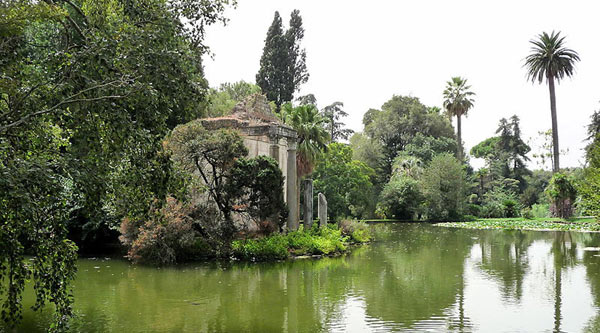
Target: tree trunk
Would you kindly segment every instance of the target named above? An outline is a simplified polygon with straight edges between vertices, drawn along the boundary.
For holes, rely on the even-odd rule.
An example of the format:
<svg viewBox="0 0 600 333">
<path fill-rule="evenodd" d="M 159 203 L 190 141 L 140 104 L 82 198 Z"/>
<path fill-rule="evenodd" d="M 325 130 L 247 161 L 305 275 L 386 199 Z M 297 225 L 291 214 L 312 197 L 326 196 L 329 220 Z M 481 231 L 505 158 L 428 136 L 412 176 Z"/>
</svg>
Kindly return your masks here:
<svg viewBox="0 0 600 333">
<path fill-rule="evenodd" d="M 554 79 L 551 75 L 548 79 L 550 95 L 550 101 L 552 124 L 552 130 L 553 152 L 553 173 L 560 171 L 559 162 L 559 144 L 558 133 L 557 116 L 556 105 L 555 90 Z"/>
<path fill-rule="evenodd" d="M 463 151 L 462 143 L 461 124 L 461 115 L 459 114 L 457 114 L 457 135 L 458 147 L 457 156 L 460 162 L 461 161 L 462 163 L 463 159 L 463 155 L 462 157 Z"/>
</svg>

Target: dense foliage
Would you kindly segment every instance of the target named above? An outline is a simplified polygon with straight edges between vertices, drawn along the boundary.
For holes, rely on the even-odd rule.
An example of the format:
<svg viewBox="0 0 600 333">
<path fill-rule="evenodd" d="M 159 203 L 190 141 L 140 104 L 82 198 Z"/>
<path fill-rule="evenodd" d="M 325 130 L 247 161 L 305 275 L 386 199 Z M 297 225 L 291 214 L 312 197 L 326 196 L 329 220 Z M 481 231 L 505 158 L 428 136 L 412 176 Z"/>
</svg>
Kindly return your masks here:
<svg viewBox="0 0 600 333">
<path fill-rule="evenodd" d="M 327 255 L 344 252 L 351 243 L 365 243 L 372 239 L 371 233 L 366 224 L 353 221 L 345 221 L 339 229 L 336 225 L 332 224 L 324 228 L 319 228 L 315 223 L 310 230 L 298 229 L 300 230 L 290 232 L 284 235 L 280 234 L 276 234 L 262 238 L 255 239 L 239 240 L 233 242 L 233 253 L 236 258 L 255 261 L 276 260 L 286 259 L 291 255 L 297 256 L 312 255 Z"/>
<path fill-rule="evenodd" d="M 600 112 L 595 111 L 591 117 L 591 122 L 588 126 L 588 141 L 590 142 L 586 148 L 586 158 L 587 166 L 584 171 L 583 179 L 578 186 L 579 193 L 581 194 L 583 212 L 600 218 Z"/>
<path fill-rule="evenodd" d="M 416 97 L 394 96 L 390 100 L 383 104 L 381 110 L 371 109 L 364 114 L 363 121 L 365 128 L 364 133 L 371 139 L 379 144 L 383 153 L 382 172 L 386 175 L 385 182 L 391 175 L 393 161 L 399 153 L 407 148 L 417 136 L 431 137 L 436 139 L 443 138 L 454 139 L 454 134 L 450 121 L 435 108 L 429 108 L 424 105 Z"/>
<path fill-rule="evenodd" d="M 577 194 L 577 190 L 575 186 L 575 181 L 572 175 L 568 175 L 563 173 L 557 172 L 553 176 L 546 190 L 546 193 L 551 201 L 551 211 L 553 216 L 564 218 L 569 217 L 573 215 L 573 207 Z"/>
<path fill-rule="evenodd" d="M 328 213 L 330 220 L 335 221 L 339 218 L 344 218 L 350 216 L 360 218 L 368 218 L 373 210 L 375 194 L 371 180 L 375 175 L 373 170 L 364 163 L 354 159 L 352 155 L 352 149 L 347 145 L 340 143 L 330 143 L 328 147 L 327 151 L 320 156 L 313 174 L 315 199 L 316 201 L 318 193 L 322 193 L 326 196 L 328 204 Z"/>
<path fill-rule="evenodd" d="M 256 85 L 243 81 L 239 81 L 234 83 L 226 83 L 222 84 L 216 89 L 210 89 L 208 97 L 208 105 L 207 116 L 213 117 L 224 116 L 228 115 L 232 111 L 236 104 L 244 100 L 246 97 L 256 93 L 261 93 L 261 89 Z"/>
<path fill-rule="evenodd" d="M 0 174 L 0 204 L 3 226 L 0 230 L 1 249 L 0 274 L 6 279 L 3 320 L 11 325 L 19 321 L 21 312 L 20 298 L 27 278 L 33 279 L 39 308 L 48 300 L 56 305 L 56 317 L 52 329 L 63 329 L 71 313 L 68 286 L 74 275 L 75 246 L 66 239 L 67 233 L 83 248 L 95 241 L 107 242 L 116 238 L 115 230 L 123 216 L 145 215 L 155 198 L 164 198 L 174 175 L 168 158 L 160 154 L 160 141 L 171 127 L 203 115 L 207 85 L 203 75 L 201 56 L 207 51 L 203 41 L 205 27 L 218 21 L 224 22 L 223 11 L 229 0 L 201 1 L 192 0 L 98 1 L 40 1 L 18 0 L 0 5 L 2 12 L 0 26 Z M 24 254 L 33 255 L 33 260 L 24 263 Z"/>
<path fill-rule="evenodd" d="M 449 220 L 461 219 L 464 213 L 466 194 L 466 173 L 461 162 L 449 154 L 440 154 L 433 158 L 429 166 L 424 169 L 421 183 L 423 194 L 425 198 L 425 213 L 428 218 L 434 220 L 451 219 Z"/>
</svg>

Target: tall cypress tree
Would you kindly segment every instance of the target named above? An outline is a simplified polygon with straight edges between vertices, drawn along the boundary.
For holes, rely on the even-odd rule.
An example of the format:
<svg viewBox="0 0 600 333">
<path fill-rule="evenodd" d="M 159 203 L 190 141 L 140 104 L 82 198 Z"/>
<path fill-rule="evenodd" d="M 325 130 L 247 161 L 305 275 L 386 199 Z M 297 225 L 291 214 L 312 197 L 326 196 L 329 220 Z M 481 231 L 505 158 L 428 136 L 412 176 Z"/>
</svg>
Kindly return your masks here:
<svg viewBox="0 0 600 333">
<path fill-rule="evenodd" d="M 299 90 L 299 86 L 308 81 L 309 75 L 306 66 L 306 53 L 305 49 L 299 47 L 304 35 L 304 29 L 302 25 L 302 19 L 299 10 L 292 10 L 290 21 L 290 26 L 286 33 L 286 38 L 288 45 L 289 59 L 288 70 L 287 72 L 288 76 L 285 89 L 286 95 L 290 102 L 295 92 Z"/>
<path fill-rule="evenodd" d="M 274 101 L 277 106 L 278 110 L 283 103 L 292 101 L 294 92 L 298 90 L 300 85 L 308 80 L 308 75 L 305 62 L 306 56 L 305 50 L 300 48 L 300 43 L 304 35 L 304 30 L 302 26 L 302 20 L 298 10 L 294 10 L 291 15 L 290 23 L 290 27 L 284 34 L 281 17 L 278 12 L 275 12 L 274 19 L 268 31 L 262 56 L 260 62 L 260 69 L 256 76 L 256 82 L 260 87 L 270 101 Z"/>
</svg>

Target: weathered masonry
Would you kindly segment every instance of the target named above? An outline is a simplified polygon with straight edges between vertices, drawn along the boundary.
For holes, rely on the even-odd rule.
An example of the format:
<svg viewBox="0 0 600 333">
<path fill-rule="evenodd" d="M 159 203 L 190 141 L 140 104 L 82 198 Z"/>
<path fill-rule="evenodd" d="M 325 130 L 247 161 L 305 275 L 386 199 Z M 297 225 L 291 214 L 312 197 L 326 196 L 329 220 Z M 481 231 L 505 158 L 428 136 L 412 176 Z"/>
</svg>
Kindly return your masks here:
<svg viewBox="0 0 600 333">
<path fill-rule="evenodd" d="M 230 128 L 238 130 L 242 136 L 245 144 L 249 151 L 248 157 L 269 156 L 276 160 L 285 178 L 284 189 L 284 197 L 289 208 L 287 228 L 295 231 L 298 227 L 296 180 L 297 175 L 296 168 L 297 132 L 290 127 L 284 124 L 273 114 L 265 96 L 261 94 L 253 94 L 235 106 L 231 115 L 222 117 L 202 119 L 202 125 L 208 129 Z"/>
</svg>

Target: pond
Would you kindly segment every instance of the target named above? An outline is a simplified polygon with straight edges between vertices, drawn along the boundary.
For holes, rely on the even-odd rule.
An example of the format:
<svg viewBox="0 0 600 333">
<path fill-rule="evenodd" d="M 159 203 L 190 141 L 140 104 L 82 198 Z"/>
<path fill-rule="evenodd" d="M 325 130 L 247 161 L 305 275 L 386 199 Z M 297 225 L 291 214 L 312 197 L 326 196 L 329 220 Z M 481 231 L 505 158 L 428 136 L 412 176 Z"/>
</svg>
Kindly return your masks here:
<svg viewBox="0 0 600 333">
<path fill-rule="evenodd" d="M 159 269 L 130 264 L 123 260 L 81 259 L 78 263 L 78 274 L 74 286 L 76 318 L 73 322 L 73 330 L 87 332 L 280 332 L 321 332 L 418 331 L 483 332 L 600 331 L 600 234 L 565 232 L 531 232 L 451 229 L 422 224 L 392 224 L 387 239 L 361 247 L 342 257 L 269 263 L 206 263 Z M 27 309 L 20 332 L 44 331 L 50 317 L 49 309 L 39 314 Z M 29 294 L 25 301 L 31 306 L 32 298 Z"/>
</svg>

